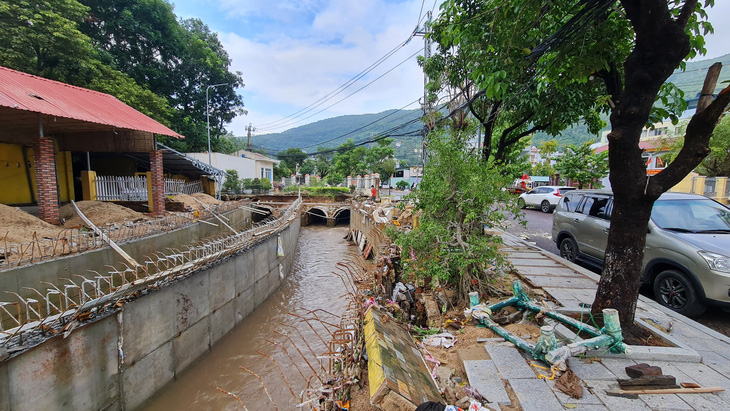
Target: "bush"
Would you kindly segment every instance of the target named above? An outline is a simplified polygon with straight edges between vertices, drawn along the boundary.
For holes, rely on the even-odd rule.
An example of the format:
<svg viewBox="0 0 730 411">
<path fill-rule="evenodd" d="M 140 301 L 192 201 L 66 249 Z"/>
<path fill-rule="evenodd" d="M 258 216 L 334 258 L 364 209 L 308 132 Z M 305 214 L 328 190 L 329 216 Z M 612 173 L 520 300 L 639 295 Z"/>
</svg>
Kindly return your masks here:
<svg viewBox="0 0 730 411">
<path fill-rule="evenodd" d="M 410 186 L 409 185 L 405 180 L 401 180 L 396 183 L 396 187 L 401 190 L 403 190 Z"/>
</svg>

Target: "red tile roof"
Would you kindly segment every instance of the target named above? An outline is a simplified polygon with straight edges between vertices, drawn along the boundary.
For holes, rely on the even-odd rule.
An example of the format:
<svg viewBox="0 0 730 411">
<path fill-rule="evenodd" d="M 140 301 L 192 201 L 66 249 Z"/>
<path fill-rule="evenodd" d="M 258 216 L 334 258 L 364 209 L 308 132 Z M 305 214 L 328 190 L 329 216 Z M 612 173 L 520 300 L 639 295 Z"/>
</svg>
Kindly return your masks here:
<svg viewBox="0 0 730 411">
<path fill-rule="evenodd" d="M 182 136 L 165 126 L 125 104 L 113 96 L 99 92 L 70 85 L 2 67 L 0 67 L 0 107 L 7 107 L 57 117 L 110 126 L 122 129 L 141 131 L 181 138 Z"/>
</svg>

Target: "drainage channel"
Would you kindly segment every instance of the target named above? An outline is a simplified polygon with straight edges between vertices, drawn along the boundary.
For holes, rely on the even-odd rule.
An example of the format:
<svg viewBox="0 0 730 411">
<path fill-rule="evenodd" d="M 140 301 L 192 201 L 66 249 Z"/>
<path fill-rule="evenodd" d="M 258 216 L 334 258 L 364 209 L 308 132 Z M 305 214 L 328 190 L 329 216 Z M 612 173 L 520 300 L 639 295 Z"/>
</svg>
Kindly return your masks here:
<svg viewBox="0 0 730 411">
<path fill-rule="evenodd" d="M 300 402 L 295 398 L 309 385 L 314 386 L 317 381 L 312 370 L 323 375 L 318 356 L 327 351 L 325 343 L 330 337 L 326 330 L 341 321 L 336 317 L 343 313 L 349 301 L 343 295 L 347 292 L 340 278 L 334 273 L 337 263 L 356 255 L 357 249 L 343 239 L 348 232 L 348 227 L 329 228 L 315 226 L 302 228 L 292 271 L 286 282 L 227 336 L 213 346 L 211 352 L 198 360 L 146 404 L 145 410 L 199 410 L 244 409 L 243 404 L 248 410 L 265 409 L 292 409 Z M 327 368 L 326 360 L 321 364 Z"/>
</svg>

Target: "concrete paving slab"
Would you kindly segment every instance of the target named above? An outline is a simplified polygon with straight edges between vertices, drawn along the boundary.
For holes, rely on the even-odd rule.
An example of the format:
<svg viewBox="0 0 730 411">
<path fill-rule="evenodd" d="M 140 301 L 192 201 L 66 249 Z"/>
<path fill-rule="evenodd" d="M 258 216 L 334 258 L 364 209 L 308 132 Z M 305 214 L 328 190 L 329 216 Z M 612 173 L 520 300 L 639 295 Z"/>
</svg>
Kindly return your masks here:
<svg viewBox="0 0 730 411">
<path fill-rule="evenodd" d="M 640 397 L 649 407 L 655 410 L 678 411 L 693 410 L 693 408 L 679 397 L 677 395 L 661 394 L 651 394 L 643 395 L 643 393 Z"/>
<path fill-rule="evenodd" d="M 608 369 L 618 378 L 624 379 L 629 378 L 625 371 L 625 367 L 637 364 L 637 362 L 632 359 L 613 359 L 605 358 L 601 360 L 601 364 Z M 654 365 L 653 363 L 650 365 Z"/>
<path fill-rule="evenodd" d="M 673 363 L 674 367 L 675 367 L 701 385 L 706 387 L 715 386 L 721 387 L 726 390 L 712 395 L 719 395 L 725 402 L 730 403 L 730 379 L 729 379 L 705 364 L 697 363 Z"/>
<path fill-rule="evenodd" d="M 544 380 L 536 379 L 510 379 L 509 382 L 519 401 L 523 411 L 560 411 L 564 410 L 562 405 Z"/>
<path fill-rule="evenodd" d="M 688 404 L 695 410 L 705 410 L 709 411 L 724 410 L 730 409 L 730 403 L 726 402 L 719 396 L 715 394 L 680 394 L 677 396 Z"/>
<path fill-rule="evenodd" d="M 640 399 L 633 399 L 609 396 L 604 392 L 608 389 L 612 390 L 618 388 L 618 383 L 605 380 L 586 380 L 585 382 L 591 389 L 594 395 L 600 399 L 601 401 L 608 409 L 618 411 L 635 411 L 652 410 L 649 406 Z"/>
<path fill-rule="evenodd" d="M 540 252 L 536 251 L 517 251 L 509 254 L 510 259 L 511 258 L 531 258 L 529 259 L 541 258 L 545 256 Z"/>
<path fill-rule="evenodd" d="M 486 350 L 493 362 L 502 378 L 507 379 L 534 378 L 537 376 L 517 348 L 492 345 L 485 345 Z"/>
<path fill-rule="evenodd" d="M 547 258 L 508 258 L 509 261 L 513 263 L 516 267 L 519 266 L 527 266 L 550 267 L 561 267 L 558 263 L 551 259 Z"/>
<path fill-rule="evenodd" d="M 551 389 L 562 405 L 563 404 L 590 405 L 598 405 L 603 406 L 602 402 L 592 393 L 584 386 L 583 397 L 579 399 L 575 399 L 564 393 L 555 387 L 556 379 L 547 381 L 548 385 Z"/>
<path fill-rule="evenodd" d="M 489 401 L 496 403 L 509 404 L 511 401 L 505 389 L 494 363 L 490 360 L 471 360 L 469 361 L 464 361 L 464 366 L 470 385 L 478 390 L 477 391 Z"/>
<path fill-rule="evenodd" d="M 631 354 L 616 354 L 609 352 L 605 349 L 593 350 L 586 351 L 586 356 L 595 356 L 603 358 L 626 359 L 630 359 L 641 362 L 664 361 L 695 363 L 699 363 L 702 357 L 696 351 L 675 347 L 638 346 L 632 345 L 632 350 Z"/>
<path fill-rule="evenodd" d="M 586 362 L 574 357 L 569 360 L 570 367 L 577 376 L 583 380 L 610 380 L 615 382 L 617 377 L 607 368 L 600 362 L 596 361 L 590 362 Z"/>
<path fill-rule="evenodd" d="M 595 287 L 595 282 L 584 277 L 561 277 L 537 275 L 523 275 L 523 277 L 528 278 L 536 287 L 544 287 L 548 286 L 564 288 L 578 289 L 591 287 Z"/>
<path fill-rule="evenodd" d="M 551 266 L 547 267 L 543 266 L 527 266 L 521 265 L 516 267 L 520 274 L 525 275 L 529 274 L 534 275 L 543 275 L 566 276 L 570 277 L 575 276 L 582 276 L 574 270 L 567 268 L 557 266 L 555 267 Z"/>
<path fill-rule="evenodd" d="M 718 353 L 710 351 L 700 351 L 699 353 L 702 357 L 702 363 L 706 364 L 711 368 L 720 373 L 726 376 L 730 376 L 730 360 L 723 356 L 722 353 Z M 730 356 L 730 351 L 723 353 Z"/>
</svg>

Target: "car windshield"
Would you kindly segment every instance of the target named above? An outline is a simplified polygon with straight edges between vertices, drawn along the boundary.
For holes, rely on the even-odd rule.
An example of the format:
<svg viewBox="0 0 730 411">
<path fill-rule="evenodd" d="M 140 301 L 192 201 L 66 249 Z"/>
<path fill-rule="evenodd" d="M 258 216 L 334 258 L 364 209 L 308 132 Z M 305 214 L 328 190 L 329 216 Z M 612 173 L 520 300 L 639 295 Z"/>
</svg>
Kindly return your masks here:
<svg viewBox="0 0 730 411">
<path fill-rule="evenodd" d="M 697 199 L 690 200 L 660 200 L 655 202 L 651 216 L 652 221 L 658 226 L 663 229 L 681 232 L 704 233 L 730 233 L 730 210 L 722 205 L 711 200 Z"/>
</svg>

